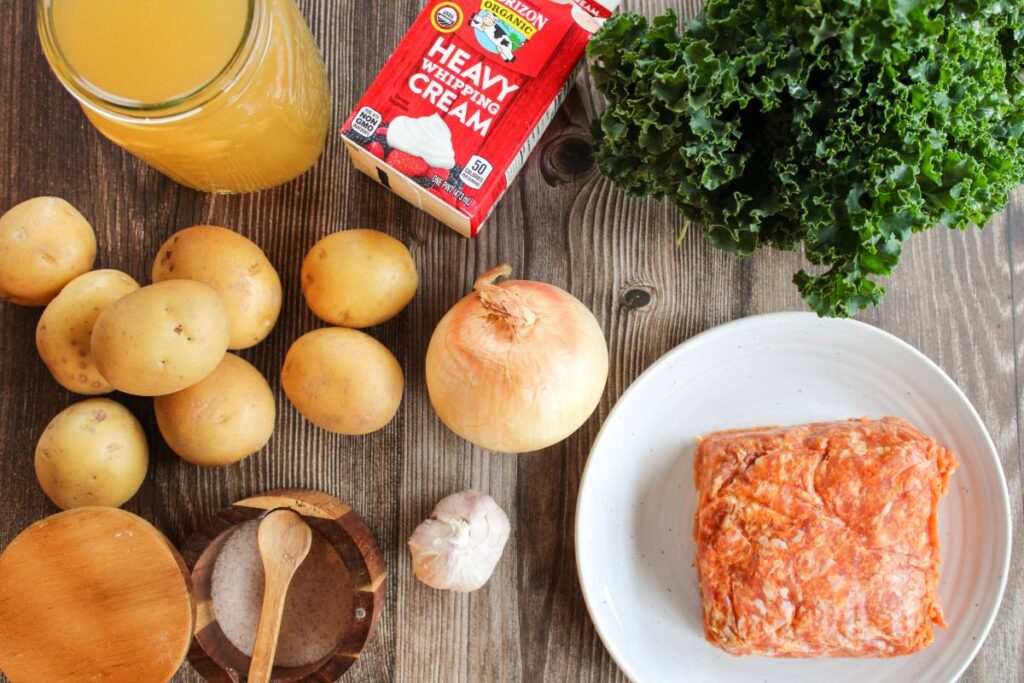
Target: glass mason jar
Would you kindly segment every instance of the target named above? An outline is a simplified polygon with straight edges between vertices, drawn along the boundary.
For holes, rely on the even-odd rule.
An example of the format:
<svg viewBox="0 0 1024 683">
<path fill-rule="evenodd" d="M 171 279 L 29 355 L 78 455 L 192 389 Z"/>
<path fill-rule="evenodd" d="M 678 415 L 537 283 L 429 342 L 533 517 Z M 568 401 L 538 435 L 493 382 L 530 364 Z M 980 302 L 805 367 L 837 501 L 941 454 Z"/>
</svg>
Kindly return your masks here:
<svg viewBox="0 0 1024 683">
<path fill-rule="evenodd" d="M 73 35 L 88 23 L 64 18 L 65 26 L 56 26 L 54 6 L 64 0 L 37 0 L 38 33 L 48 62 L 66 89 L 79 101 L 88 119 L 103 135 L 179 183 L 201 191 L 227 193 L 257 191 L 287 182 L 310 168 L 323 152 L 329 120 L 330 97 L 323 59 L 305 21 L 293 0 L 240 0 L 238 17 L 241 40 L 223 67 L 213 76 L 164 101 L 150 102 L 113 95 L 82 77 L 59 42 L 64 39 L 91 60 L 110 44 L 109 35 Z M 126 18 L 122 28 L 137 32 L 172 30 L 153 21 L 139 21 L 142 27 L 130 24 L 135 19 Z M 219 28 L 210 26 L 208 36 L 228 35 L 230 53 L 234 34 L 218 34 Z M 165 55 L 164 66 L 175 63 L 176 55 Z M 91 10 L 79 0 L 74 12 Z M 146 83 L 144 74 L 136 82 Z M 153 3 L 161 0 L 133 0 Z M 102 28 L 109 33 L 109 22 Z"/>
</svg>

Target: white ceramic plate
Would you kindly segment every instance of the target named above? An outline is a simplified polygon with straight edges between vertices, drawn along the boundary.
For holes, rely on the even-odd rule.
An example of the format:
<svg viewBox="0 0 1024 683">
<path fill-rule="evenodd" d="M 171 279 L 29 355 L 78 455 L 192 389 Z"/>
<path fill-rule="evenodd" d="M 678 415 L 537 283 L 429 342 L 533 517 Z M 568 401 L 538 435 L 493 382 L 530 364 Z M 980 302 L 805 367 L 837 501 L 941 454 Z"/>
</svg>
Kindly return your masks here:
<svg viewBox="0 0 1024 683">
<path fill-rule="evenodd" d="M 1006 485 L 994 446 L 974 408 L 954 383 L 919 351 L 886 332 L 859 322 L 821 319 L 806 313 L 785 313 L 741 319 L 696 336 L 665 355 L 634 382 L 611 412 L 594 445 L 583 477 L 577 510 L 576 549 L 580 580 L 590 614 L 606 647 L 625 674 L 638 683 L 684 682 L 891 683 L 954 681 L 970 663 L 991 627 L 1003 593 L 1009 564 L 1011 525 Z M 797 660 L 730 656 L 705 642 L 691 533 L 695 504 L 692 458 L 698 436 L 717 430 L 769 424 L 783 425 L 887 414 L 904 417 L 956 453 L 960 464 L 938 513 L 942 552 L 940 599 L 950 627 L 937 630 L 934 644 L 915 655 L 886 659 L 827 659 Z"/>
</svg>

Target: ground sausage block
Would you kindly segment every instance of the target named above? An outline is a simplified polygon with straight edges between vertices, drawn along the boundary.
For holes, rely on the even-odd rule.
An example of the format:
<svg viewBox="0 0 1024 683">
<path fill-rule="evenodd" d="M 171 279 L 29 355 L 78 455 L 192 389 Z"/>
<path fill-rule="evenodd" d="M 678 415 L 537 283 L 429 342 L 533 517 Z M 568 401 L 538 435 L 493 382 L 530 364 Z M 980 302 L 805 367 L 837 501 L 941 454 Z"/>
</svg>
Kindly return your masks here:
<svg viewBox="0 0 1024 683">
<path fill-rule="evenodd" d="M 753 654 L 781 657 L 885 657 L 914 653 L 933 642 L 933 625 L 945 626 L 936 591 L 940 556 L 935 514 L 956 464 L 955 456 L 901 418 L 813 424 L 786 428 L 760 428 L 713 433 L 702 440 L 696 451 L 695 469 L 698 503 L 694 528 L 706 639 L 735 656 Z"/>
</svg>

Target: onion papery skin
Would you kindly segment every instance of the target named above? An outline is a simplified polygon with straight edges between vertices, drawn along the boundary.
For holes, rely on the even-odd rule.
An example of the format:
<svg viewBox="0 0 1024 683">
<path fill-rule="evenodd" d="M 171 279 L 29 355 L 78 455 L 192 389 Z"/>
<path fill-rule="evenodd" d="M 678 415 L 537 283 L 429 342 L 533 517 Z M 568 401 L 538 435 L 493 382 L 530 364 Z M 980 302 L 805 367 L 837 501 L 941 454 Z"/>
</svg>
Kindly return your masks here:
<svg viewBox="0 0 1024 683">
<path fill-rule="evenodd" d="M 493 270 L 478 281 L 477 290 L 462 299 L 438 322 L 426 355 L 426 381 L 431 401 L 442 422 L 457 434 L 481 448 L 505 453 L 521 453 L 539 450 L 562 441 L 578 429 L 595 410 L 603 394 L 608 374 L 608 349 L 602 330 L 591 312 L 582 303 L 558 287 L 536 281 L 508 280 L 491 286 L 518 293 L 537 319 L 527 329 L 516 332 L 484 305 L 479 290 L 481 282 L 509 272 L 507 267 Z"/>
</svg>

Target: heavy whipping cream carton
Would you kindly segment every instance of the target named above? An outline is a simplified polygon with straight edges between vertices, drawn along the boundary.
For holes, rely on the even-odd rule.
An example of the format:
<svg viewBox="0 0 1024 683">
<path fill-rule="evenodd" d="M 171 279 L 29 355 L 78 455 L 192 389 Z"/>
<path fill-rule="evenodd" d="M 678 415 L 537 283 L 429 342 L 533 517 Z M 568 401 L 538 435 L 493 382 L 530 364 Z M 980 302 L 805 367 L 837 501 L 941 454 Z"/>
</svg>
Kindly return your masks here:
<svg viewBox="0 0 1024 683">
<path fill-rule="evenodd" d="M 355 166 L 399 195 L 466 236 L 473 237 L 515 177 L 566 96 L 589 39 L 619 4 L 619 0 L 430 0 L 341 129 Z"/>
</svg>

